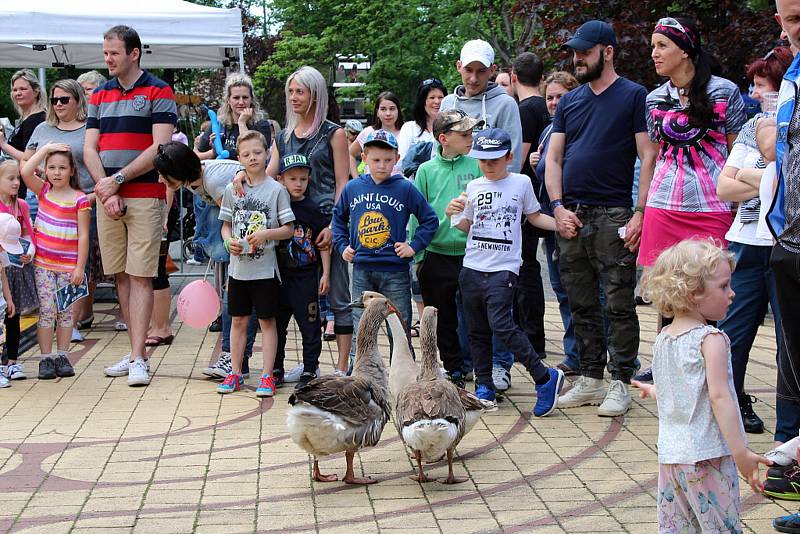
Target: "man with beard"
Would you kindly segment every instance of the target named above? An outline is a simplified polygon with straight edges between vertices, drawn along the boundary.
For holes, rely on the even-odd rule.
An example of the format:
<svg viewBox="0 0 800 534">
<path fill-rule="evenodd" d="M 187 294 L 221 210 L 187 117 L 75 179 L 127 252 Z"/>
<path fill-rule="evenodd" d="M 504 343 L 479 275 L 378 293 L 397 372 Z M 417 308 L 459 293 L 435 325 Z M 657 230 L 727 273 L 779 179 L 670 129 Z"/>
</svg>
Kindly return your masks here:
<svg viewBox="0 0 800 534">
<path fill-rule="evenodd" d="M 558 399 L 559 408 L 599 405 L 598 416 L 624 415 L 631 403 L 628 385 L 635 371 L 639 340 L 639 326 L 635 308 L 636 257 L 648 188 L 653 174 L 656 152 L 648 137 L 645 110 L 646 88 L 616 74 L 613 62 L 617 41 L 611 25 L 601 21 L 591 21 L 582 25 L 565 46 L 573 49 L 576 78 L 584 85 L 564 95 L 558 105 L 546 158 L 546 184 L 557 225 L 560 254 L 560 275 L 570 303 L 581 364 L 580 376 L 571 390 Z M 633 210 L 631 195 L 636 155 L 642 160 L 637 205 Z M 605 294 L 609 328 L 607 337 L 599 325 L 603 324 L 599 292 L 601 285 Z M 610 358 L 608 365 L 612 380 L 607 390 L 602 382 L 608 354 Z"/>
</svg>

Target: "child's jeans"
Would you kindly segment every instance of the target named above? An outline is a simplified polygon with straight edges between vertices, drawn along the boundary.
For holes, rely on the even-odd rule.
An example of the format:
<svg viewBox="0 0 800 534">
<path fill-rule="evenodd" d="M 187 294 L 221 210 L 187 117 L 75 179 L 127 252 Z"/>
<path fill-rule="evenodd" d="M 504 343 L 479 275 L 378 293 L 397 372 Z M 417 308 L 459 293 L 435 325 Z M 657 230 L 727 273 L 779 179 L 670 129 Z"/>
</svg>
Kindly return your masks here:
<svg viewBox="0 0 800 534">
<path fill-rule="evenodd" d="M 408 332 L 412 320 L 410 273 L 408 269 L 387 272 L 381 271 L 372 271 L 356 265 L 353 270 L 351 283 L 352 296 L 354 300 L 359 299 L 363 291 L 375 291 L 382 294 L 393 302 L 405 324 L 407 334 L 410 340 L 410 332 Z M 362 308 L 353 308 L 352 312 L 353 326 L 356 336 L 350 356 L 350 369 L 354 362 L 356 346 L 358 327 L 363 310 Z"/>
<path fill-rule="evenodd" d="M 300 275 L 289 276 L 285 271 L 280 289 L 281 298 L 276 319 L 278 341 L 274 369 L 279 370 L 284 370 L 285 350 L 288 326 L 293 315 L 302 336 L 302 344 L 304 372 L 315 372 L 318 367 L 322 346 L 320 314 L 318 300 L 318 276 L 316 270 Z"/>
<path fill-rule="evenodd" d="M 740 516 L 741 508 L 737 467 L 731 455 L 698 462 L 694 464 L 659 464 L 657 507 L 659 533 L 694 532 L 742 532 Z"/>
<path fill-rule="evenodd" d="M 63 311 L 58 311 L 57 306 L 56 294 L 58 289 L 71 283 L 70 281 L 71 273 L 67 272 L 63 272 L 53 271 L 36 266 L 34 271 L 37 290 L 40 304 L 39 309 L 38 328 L 52 328 L 58 318 L 58 327 L 73 327 L 73 322 L 72 306 Z"/>
<path fill-rule="evenodd" d="M 469 331 L 470 349 L 473 359 L 476 385 L 484 385 L 494 390 L 492 375 L 492 355 L 493 351 L 492 336 L 496 336 L 514 354 L 515 360 L 523 364 L 534 379 L 538 381 L 547 379 L 548 371 L 533 348 L 528 338 L 513 319 L 513 307 L 517 275 L 509 271 L 491 272 L 481 272 L 465 267 L 460 272 L 459 282 L 465 318 Z"/>
</svg>

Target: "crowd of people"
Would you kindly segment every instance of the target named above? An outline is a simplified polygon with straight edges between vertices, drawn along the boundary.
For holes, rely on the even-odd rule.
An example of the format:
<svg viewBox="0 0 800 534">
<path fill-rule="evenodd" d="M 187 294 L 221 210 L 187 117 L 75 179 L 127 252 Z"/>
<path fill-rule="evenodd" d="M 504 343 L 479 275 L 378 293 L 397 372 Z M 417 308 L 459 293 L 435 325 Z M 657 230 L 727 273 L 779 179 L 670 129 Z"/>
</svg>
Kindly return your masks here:
<svg viewBox="0 0 800 534">
<path fill-rule="evenodd" d="M 474 379 L 476 396 L 489 412 L 511 384 L 512 363 L 520 362 L 531 375 L 538 397 L 532 413 L 541 418 L 561 409 L 596 404 L 598 416 L 621 416 L 632 406 L 630 383 L 659 402 L 659 522 L 664 533 L 696 528 L 737 531 L 740 508 L 737 469 L 755 489 L 779 498 L 800 499 L 800 468 L 783 446 L 762 457 L 748 450 L 744 433 L 765 431 L 743 386 L 748 357 L 759 326 L 770 308 L 774 317 L 778 363 L 775 444 L 789 444 L 800 428 L 800 334 L 789 327 L 800 311 L 800 184 L 797 95 L 800 1 L 778 0 L 778 18 L 790 46 L 778 46 L 746 67 L 761 113 L 748 119 L 738 86 L 716 75 L 716 61 L 705 49 L 694 21 L 670 16 L 658 20 L 651 35 L 653 67 L 666 82 L 650 91 L 615 72 L 621 46 L 610 23 L 589 20 L 564 45 L 573 55 L 574 72 L 545 73 L 541 58 L 528 51 L 517 56 L 508 72 L 498 72 L 492 45 L 479 39 L 465 42 L 455 66 L 463 82 L 451 92 L 434 77 L 420 82 L 410 120 L 404 123 L 400 100 L 389 90 L 379 93 L 368 125 L 332 122 L 327 81 L 317 69 L 304 65 L 285 80 L 286 122 L 283 131 L 260 110 L 251 79 L 243 74 L 229 74 L 220 100 L 219 129 L 204 128 L 193 144 L 176 132 L 177 108 L 171 87 L 140 67 L 142 44 L 134 28 L 115 26 L 104 35 L 102 50 L 111 80 L 95 72 L 53 83 L 47 98 L 33 73 L 22 69 L 12 77 L 11 94 L 20 119 L 8 141 L 0 134 L 0 244 L 6 252 L 2 277 L 6 336 L 0 387 L 27 376 L 19 358 L 20 314 L 38 307 L 39 379 L 73 376 L 69 342 L 93 322 L 92 298 L 97 282 L 113 276 L 120 307 L 118 330 L 127 330 L 131 350 L 105 369 L 106 376 L 126 376 L 129 386 L 147 386 L 151 379 L 146 347 L 172 344 L 167 248 L 176 223 L 174 195 L 183 189 L 193 194 L 199 262 L 209 258 L 220 295 L 222 353 L 203 373 L 219 380 L 218 393 L 236 393 L 249 376 L 254 339 L 260 330 L 263 363 L 255 395 L 270 398 L 284 382 L 301 388 L 318 377 L 323 338 L 337 342 L 336 376 L 351 373 L 361 309 L 349 305 L 363 291 L 376 291 L 390 298 L 410 336 L 415 335 L 414 302 L 438 308 L 437 346 L 446 377 L 461 388 Z M 540 238 L 564 327 L 562 362 L 545 366 L 544 289 L 538 255 Z M 640 369 L 637 298 L 660 312 L 652 369 Z M 285 370 L 287 329 L 293 316 L 302 336 L 302 364 Z M 776 529 L 800 533 L 800 515 L 776 519 Z M 758 464 L 772 465 L 766 486 L 759 479 Z M 698 506 L 703 495 L 715 493 L 713 506 Z M 562 393 L 566 375 L 575 377 L 572 387 Z"/>
</svg>

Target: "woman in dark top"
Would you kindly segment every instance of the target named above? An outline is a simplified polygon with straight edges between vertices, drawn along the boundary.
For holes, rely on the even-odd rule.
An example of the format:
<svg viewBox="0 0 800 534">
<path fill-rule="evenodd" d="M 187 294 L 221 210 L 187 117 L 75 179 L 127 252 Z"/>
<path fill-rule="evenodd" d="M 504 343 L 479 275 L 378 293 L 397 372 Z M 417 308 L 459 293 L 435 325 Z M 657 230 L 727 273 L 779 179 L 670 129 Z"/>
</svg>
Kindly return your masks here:
<svg viewBox="0 0 800 534">
<path fill-rule="evenodd" d="M 267 175 L 276 176 L 281 158 L 290 154 L 302 154 L 307 157 L 312 169 L 311 180 L 308 187 L 308 196 L 317 204 L 324 215 L 330 216 L 336 199 L 349 179 L 349 158 L 347 138 L 343 129 L 338 125 L 326 119 L 328 108 L 327 84 L 321 73 L 312 67 L 305 65 L 290 75 L 285 86 L 286 100 L 286 127 L 273 145 L 271 159 L 267 169 Z M 348 266 L 337 252 L 332 250 L 330 290 L 328 298 L 335 315 L 334 325 L 339 356 L 337 366 L 337 373 L 344 373 L 347 368 L 352 337 L 352 317 L 348 307 L 350 300 Z M 317 237 L 317 245 L 321 248 L 329 248 L 332 238 L 331 231 L 327 228 Z"/>
<path fill-rule="evenodd" d="M 0 149 L 8 155 L 20 162 L 27 147 L 30 138 L 35 128 L 46 119 L 46 113 L 45 96 L 42 91 L 37 77 L 30 69 L 23 69 L 14 73 L 11 79 L 11 97 L 15 108 L 19 115 L 18 123 L 8 140 L 5 139 L 4 133 L 0 128 Z M 27 191 L 25 185 L 21 182 L 18 197 L 25 199 Z"/>
<path fill-rule="evenodd" d="M 218 117 L 221 129 L 221 142 L 224 149 L 229 151 L 228 159 L 236 160 L 238 155 L 236 147 L 239 136 L 253 129 L 260 131 L 266 138 L 269 146 L 272 142 L 272 129 L 268 119 L 259 120 L 260 111 L 258 103 L 254 96 L 254 91 L 252 81 L 249 76 L 241 73 L 234 73 L 227 76 L 224 91 L 225 99 L 218 112 Z M 213 135 L 210 126 L 202 134 L 198 147 L 200 160 L 218 158 L 213 145 Z"/>
</svg>

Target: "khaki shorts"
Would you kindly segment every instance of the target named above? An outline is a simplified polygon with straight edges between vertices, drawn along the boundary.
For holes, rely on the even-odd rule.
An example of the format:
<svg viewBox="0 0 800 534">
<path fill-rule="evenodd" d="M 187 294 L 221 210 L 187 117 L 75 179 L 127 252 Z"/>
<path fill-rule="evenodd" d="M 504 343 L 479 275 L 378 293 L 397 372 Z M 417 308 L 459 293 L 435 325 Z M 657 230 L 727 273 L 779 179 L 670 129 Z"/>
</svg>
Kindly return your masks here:
<svg viewBox="0 0 800 534">
<path fill-rule="evenodd" d="M 162 211 L 164 207 L 164 201 L 160 199 L 144 198 L 125 198 L 124 202 L 127 209 L 125 215 L 117 221 L 109 218 L 102 206 L 98 206 L 98 235 L 104 273 L 110 275 L 123 272 L 129 275 L 152 278 L 157 276 L 159 252 L 162 234 Z"/>
</svg>

